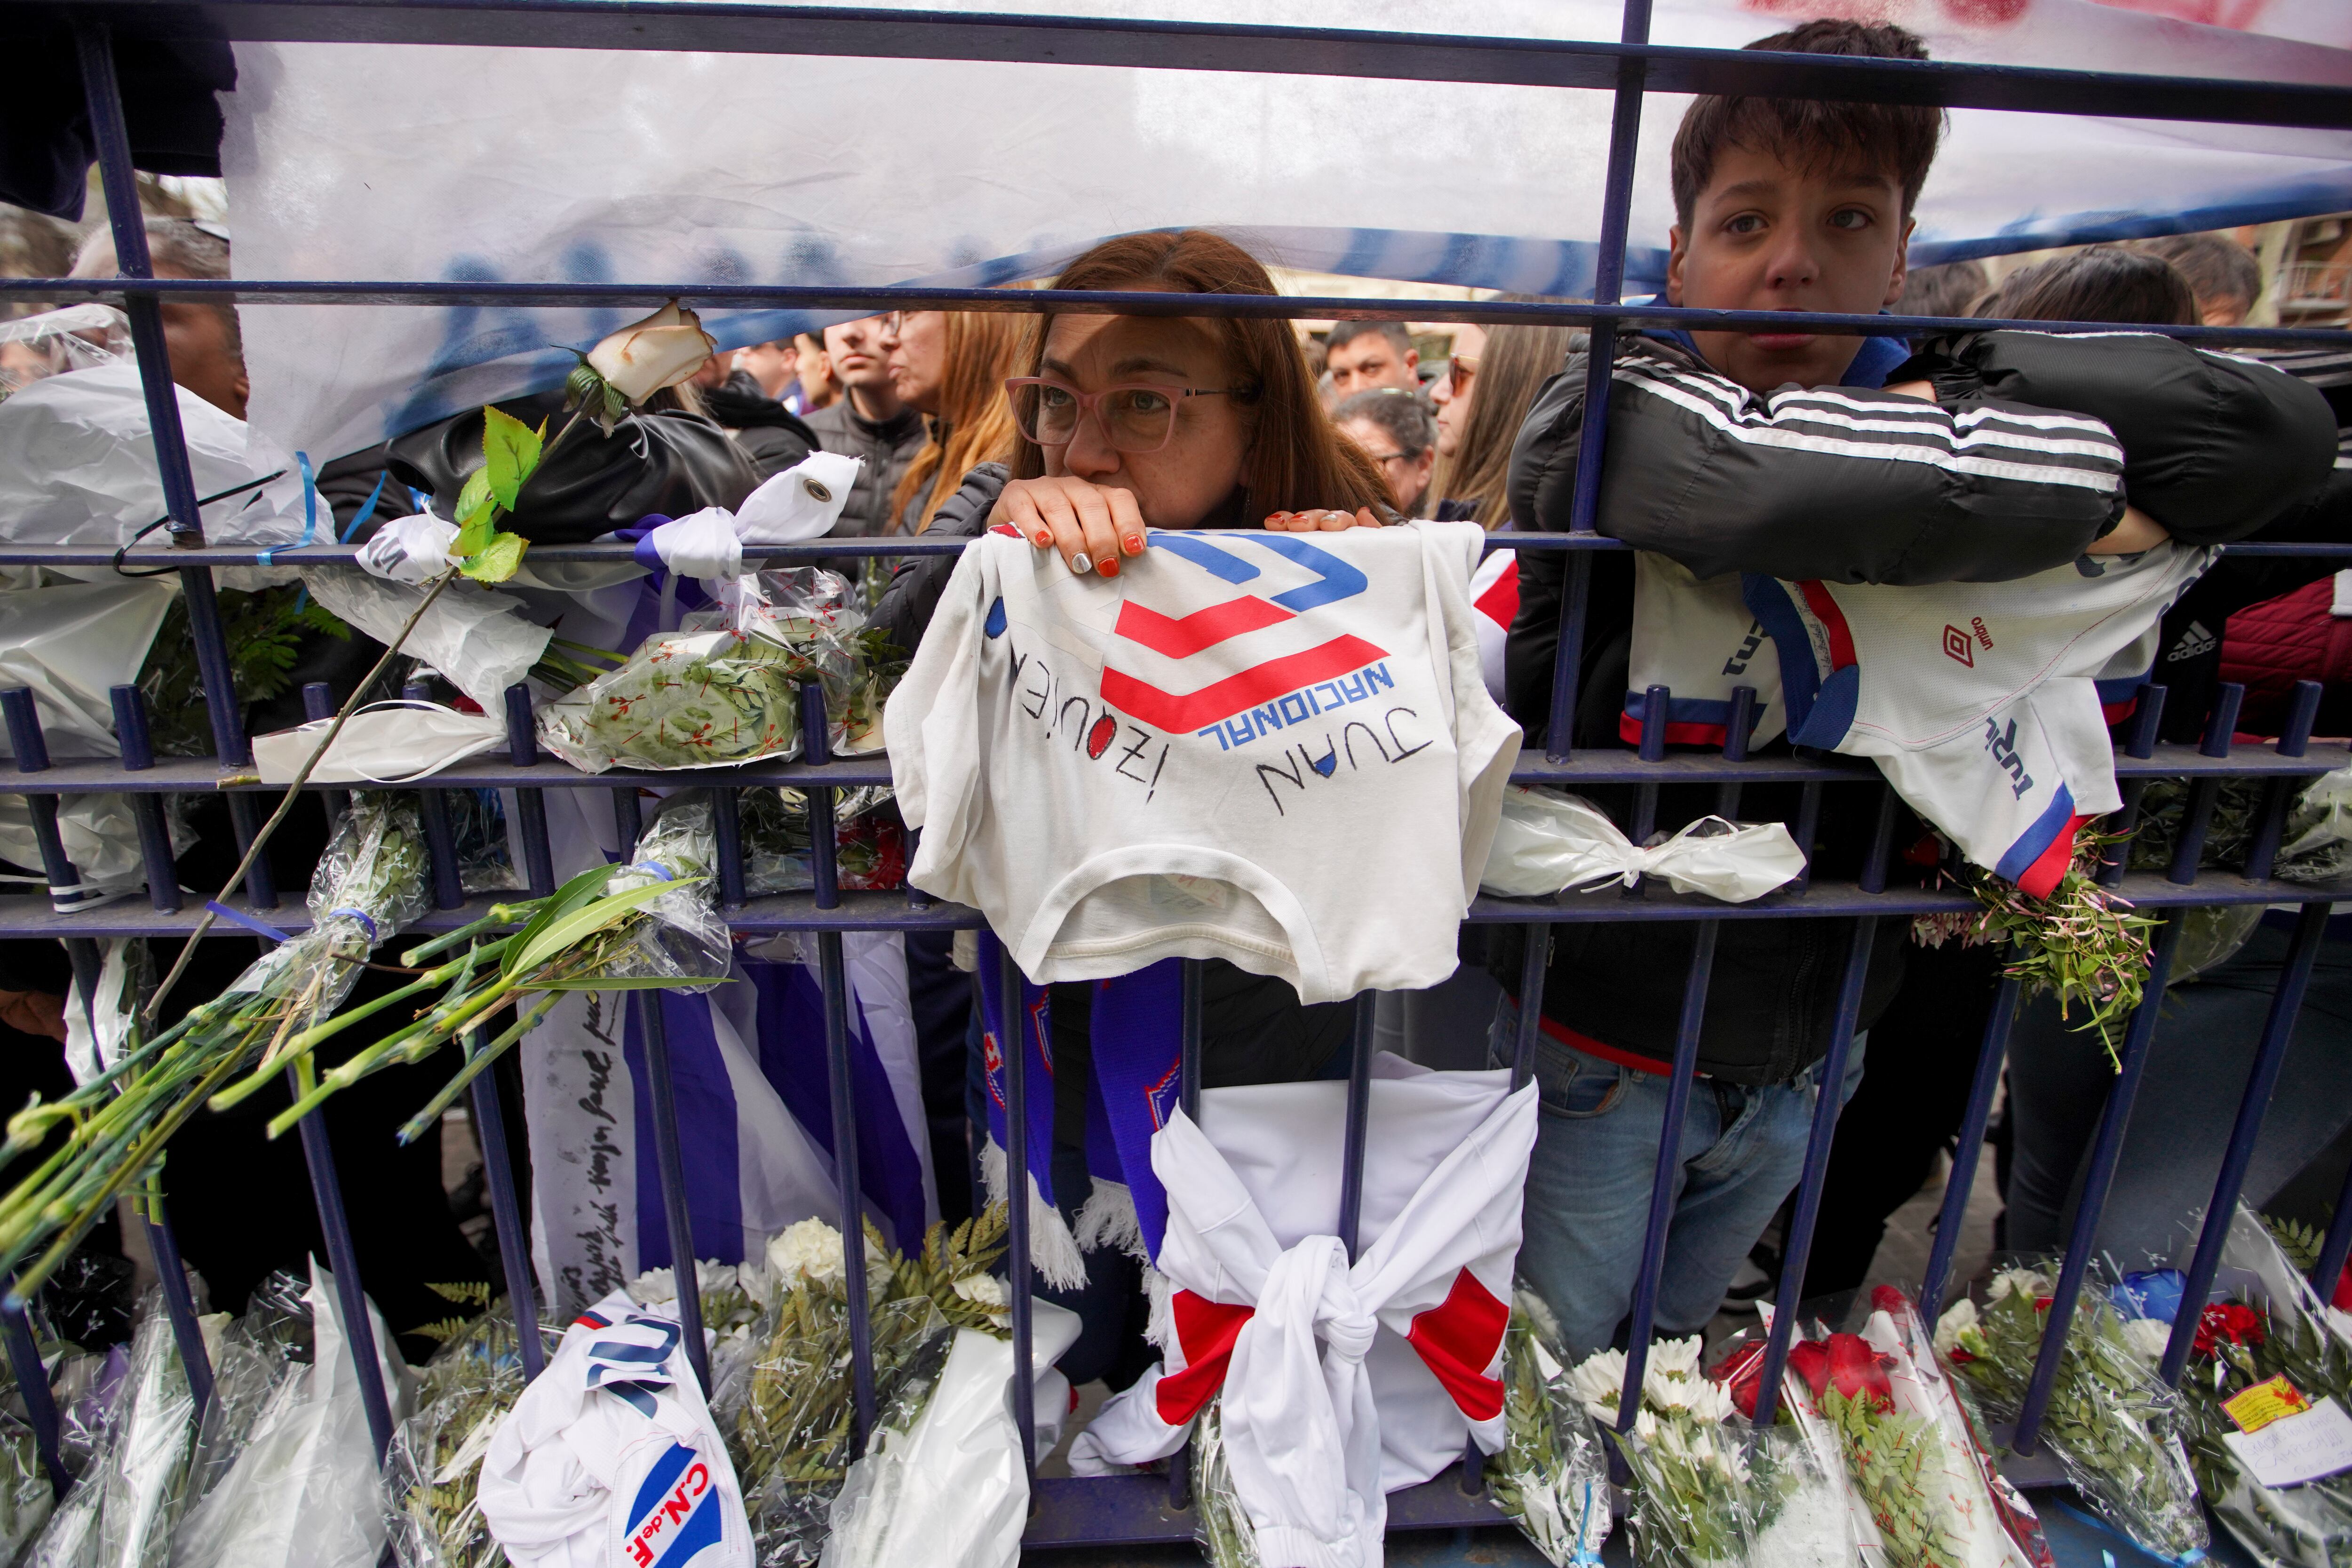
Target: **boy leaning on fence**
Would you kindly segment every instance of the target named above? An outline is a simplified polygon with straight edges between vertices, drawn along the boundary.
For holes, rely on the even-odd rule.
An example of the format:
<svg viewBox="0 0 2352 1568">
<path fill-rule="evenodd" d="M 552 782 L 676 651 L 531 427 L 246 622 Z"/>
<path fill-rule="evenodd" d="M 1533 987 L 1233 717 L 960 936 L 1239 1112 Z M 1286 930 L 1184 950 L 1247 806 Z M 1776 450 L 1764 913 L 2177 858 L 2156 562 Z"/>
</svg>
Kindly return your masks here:
<svg viewBox="0 0 2352 1568">
<path fill-rule="evenodd" d="M 2323 404 L 2285 377 L 2142 334 L 2078 341 L 1999 331 L 1939 342 L 1915 361 L 1902 339 L 1826 334 L 1645 331 L 1622 335 L 1616 348 L 1597 526 L 1638 550 L 1593 555 L 1573 741 L 1580 748 L 1637 740 L 1648 687 L 1670 686 L 1669 742 L 1722 744 L 1737 686 L 1759 690 L 1751 744 L 1786 743 L 1770 647 L 1742 608 L 1741 576 L 1900 584 L 2015 580 L 2089 556 L 2242 538 L 2296 498 L 2315 430 L 2334 435 Z M 1665 302 L 1694 308 L 1876 313 L 1900 296 L 1913 211 L 1942 131 L 1933 107 L 1701 97 L 1687 112 L 1672 150 L 1675 212 Z M 1643 921 L 1554 927 L 1535 1062 L 1546 1113 L 1529 1178 L 1521 1271 L 1551 1303 L 1577 1354 L 1608 1343 L 1624 1322 L 1639 1263 L 1677 1023 L 1699 928 Z M 1718 928 L 1657 1307 L 1658 1332 L 1698 1331 L 1801 1173 L 1806 1135 L 1855 931 L 1851 919 L 1727 920 Z M 1541 393 L 1513 455 L 1511 510 L 1521 529 L 1569 530 L 1588 370 L 1580 353 Z M 1520 559 L 1521 601 L 1506 655 L 1509 705 L 1534 744 L 1546 737 L 1568 555 L 1528 551 Z M 1816 880 L 1852 879 L 1874 828 L 1875 790 L 1830 789 L 1811 852 Z M 1749 46 L 1789 52 L 1925 58 L 1919 40 L 1895 26 L 1819 20 Z M 1884 928 L 1871 943 L 1843 1095 L 1859 1082 L 1865 1034 L 1902 982 L 1902 933 Z M 1748 784 L 1738 816 L 1796 821 L 1798 786 Z M 1712 790 L 1665 788 L 1656 820 L 1669 828 L 1717 808 Z M 1513 992 L 1522 973 L 1518 927 L 1505 927 L 1493 972 Z M 1518 1008 L 1507 995 L 1495 1024 L 1495 1050 L 1508 1060 Z M 1625 822 L 1632 790 L 1593 790 Z M 1731 629 L 1721 648 L 1688 635 L 1693 626 Z"/>
</svg>

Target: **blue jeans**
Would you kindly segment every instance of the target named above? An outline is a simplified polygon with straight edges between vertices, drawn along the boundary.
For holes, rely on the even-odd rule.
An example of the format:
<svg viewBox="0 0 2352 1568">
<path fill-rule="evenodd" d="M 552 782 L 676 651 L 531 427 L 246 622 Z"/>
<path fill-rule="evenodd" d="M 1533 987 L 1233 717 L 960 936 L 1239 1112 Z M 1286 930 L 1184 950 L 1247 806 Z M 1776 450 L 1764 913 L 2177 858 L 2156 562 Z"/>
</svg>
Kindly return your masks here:
<svg viewBox="0 0 2352 1568">
<path fill-rule="evenodd" d="M 1538 1034 L 1533 1065 L 1542 1109 L 1528 1183 L 1518 1274 L 1553 1308 L 1569 1351 L 1580 1357 L 1610 1345 L 1629 1311 L 1639 1269 L 1668 1086 L 1667 1078 L 1602 1060 Z M 1654 1317 L 1659 1333 L 1683 1335 L 1702 1331 L 1750 1249 L 1801 1178 L 1815 1096 L 1815 1066 L 1785 1085 L 1744 1086 L 1702 1078 L 1693 1085 L 1685 1112 L 1672 1216 Z M 1498 1004 L 1489 1049 L 1497 1065 L 1511 1060 L 1517 1026 L 1517 1006 L 1507 995 Z M 1860 1083 L 1866 1035 L 1857 1034 L 1849 1056 L 1840 1104 Z"/>
</svg>

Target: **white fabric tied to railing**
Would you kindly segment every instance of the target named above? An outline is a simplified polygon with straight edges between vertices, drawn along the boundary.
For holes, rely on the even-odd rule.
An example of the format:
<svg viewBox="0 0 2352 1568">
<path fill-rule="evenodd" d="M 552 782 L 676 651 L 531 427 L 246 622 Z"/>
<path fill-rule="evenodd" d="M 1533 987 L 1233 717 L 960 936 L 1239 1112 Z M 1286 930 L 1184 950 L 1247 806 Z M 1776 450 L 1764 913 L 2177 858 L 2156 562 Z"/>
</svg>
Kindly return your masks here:
<svg viewBox="0 0 2352 1568">
<path fill-rule="evenodd" d="M 1522 1193 L 1538 1121 L 1535 1086 L 1508 1092 L 1507 1073 L 1425 1073 L 1398 1064 L 1375 1075 L 1370 1123 L 1384 1161 L 1367 1171 L 1361 1230 L 1371 1238 L 1351 1267 L 1340 1239 L 1328 1233 L 1341 1141 L 1310 1136 L 1323 1128 L 1336 1134 L 1343 1085 L 1315 1083 L 1209 1091 L 1217 1142 L 1180 1110 L 1151 1141 L 1151 1163 L 1169 1193 L 1169 1219 L 1157 1263 L 1171 1285 L 1163 1366 L 1108 1404 L 1072 1452 L 1073 1469 L 1092 1474 L 1173 1454 L 1201 1407 L 1222 1389 L 1223 1439 L 1234 1493 L 1267 1568 L 1381 1568 L 1388 1489 L 1423 1479 L 1461 1457 L 1465 1428 L 1487 1453 L 1502 1447 L 1504 1426 L 1499 1363 L 1520 1229 Z"/>
<path fill-rule="evenodd" d="M 1642 877 L 1663 877 L 1675 892 L 1699 892 L 1727 902 L 1749 901 L 1797 878 L 1805 869 L 1805 856 L 1782 823 L 1737 824 L 1717 815 L 1700 818 L 1652 847 L 1636 847 L 1601 809 L 1580 797 L 1547 789 L 1508 787 L 1480 887 L 1487 892 L 1512 897 L 1548 897 L 1565 890 L 1595 890 L 1615 881 L 1630 888 Z"/>
<path fill-rule="evenodd" d="M 845 505 L 863 462 L 858 457 L 819 451 L 764 481 L 738 509 L 707 508 L 656 527 L 639 541 L 634 552 L 639 564 L 691 578 L 731 580 L 743 574 L 743 546 L 798 542 L 827 534 Z"/>
</svg>

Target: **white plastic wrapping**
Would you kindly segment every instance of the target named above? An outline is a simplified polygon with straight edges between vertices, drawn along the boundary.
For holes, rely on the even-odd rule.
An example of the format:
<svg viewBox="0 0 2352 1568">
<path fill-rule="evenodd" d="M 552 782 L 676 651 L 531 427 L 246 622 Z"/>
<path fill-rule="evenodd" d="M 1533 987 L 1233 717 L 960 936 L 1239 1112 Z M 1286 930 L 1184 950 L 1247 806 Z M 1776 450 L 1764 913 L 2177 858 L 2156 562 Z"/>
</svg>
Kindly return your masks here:
<svg viewBox="0 0 2352 1568">
<path fill-rule="evenodd" d="M 921 1415 L 909 1427 L 885 1432 L 871 1453 L 854 1463 L 832 1508 L 832 1528 L 821 1568 L 1017 1568 L 1030 1493 L 1007 1392 L 1015 1372 L 1013 1342 L 982 1331 L 958 1330 L 944 1368 Z M 1042 1385 L 1055 1381 L 1054 1363 L 1076 1341 L 1081 1324 L 1076 1313 L 1039 1300 L 1032 1303 L 1033 1372 Z"/>
<path fill-rule="evenodd" d="M 821 450 L 767 479 L 733 511 L 719 507 L 707 508 L 655 528 L 644 542 L 667 569 L 683 575 L 707 579 L 734 579 L 743 573 L 743 546 L 789 543 L 817 538 L 828 533 L 845 505 L 863 459 Z"/>
<path fill-rule="evenodd" d="M 308 1293 L 314 1331 L 311 1364 L 297 1368 L 277 1385 L 227 1474 L 183 1521 L 173 1541 L 172 1568 L 373 1568 L 388 1539 L 374 1451 L 331 1278 L 314 1259 Z M 370 1301 L 367 1311 L 395 1422 L 407 1414 L 402 1369 L 390 1357 L 387 1328 Z"/>
<path fill-rule="evenodd" d="M 146 879 L 131 796 L 119 792 L 62 796 L 58 812 L 60 837 L 68 860 L 75 866 L 81 881 L 74 894 L 55 894 L 52 899 L 59 909 L 94 906 L 143 889 Z M 0 858 L 37 871 L 43 868 L 30 808 L 25 795 L 0 793 Z M 176 852 L 185 850 L 194 840 L 178 810 L 167 803 L 165 818 Z"/>
<path fill-rule="evenodd" d="M 110 688 L 135 682 L 178 587 L 176 577 L 59 584 L 42 587 L 0 591 L 0 686 L 23 685 L 31 688 L 47 748 L 53 759 L 119 756 L 111 713 Z M 0 731 L 0 756 L 14 756 L 9 738 Z M 6 536 L 6 521 L 0 518 L 0 536 Z"/>
<path fill-rule="evenodd" d="M 42 543 L 121 545 L 166 513 L 138 367 L 128 361 L 37 381 L 0 402 L 0 538 Z M 291 460 L 242 422 L 182 388 L 177 399 L 196 492 L 205 499 L 277 473 L 268 485 L 230 495 L 201 509 L 207 542 L 275 547 L 299 543 L 306 525 L 300 482 Z"/>
<path fill-rule="evenodd" d="M 404 643 L 402 649 L 441 673 L 488 714 L 503 714 L 505 689 L 522 681 L 542 655 L 552 633 L 525 619 L 520 600 L 461 581 L 445 587 Z M 321 605 L 364 634 L 388 646 L 429 591 L 422 586 L 384 581 L 352 568 L 306 568 L 301 578 Z"/>
<path fill-rule="evenodd" d="M 116 363 L 132 353 L 126 315 L 115 307 L 88 302 L 0 321 L 0 399 L 50 376 Z"/>
<path fill-rule="evenodd" d="M 1804 870 L 1805 857 L 1782 823 L 1737 825 L 1717 816 L 1701 818 L 1653 847 L 1635 847 L 1602 810 L 1580 797 L 1548 789 L 1508 785 L 1480 887 L 1492 894 L 1541 898 L 1567 890 L 1594 890 L 1615 881 L 1631 887 L 1640 876 L 1664 877 L 1677 892 L 1698 892 L 1729 902 L 1749 901 L 1793 879 Z"/>
<path fill-rule="evenodd" d="M 310 776 L 311 782 L 399 784 L 431 775 L 466 758 L 497 747 L 507 740 L 502 706 L 476 715 L 430 702 L 403 700 L 369 705 L 353 712 Z M 291 784 L 309 758 L 319 751 L 334 721 L 331 717 L 251 739 L 255 768 L 264 784 Z"/>
<path fill-rule="evenodd" d="M 379 527 L 357 553 L 356 563 L 369 574 L 383 580 L 411 584 L 425 583 L 444 573 L 449 564 L 448 551 L 459 532 L 456 525 L 427 513 L 394 519 Z"/>
</svg>

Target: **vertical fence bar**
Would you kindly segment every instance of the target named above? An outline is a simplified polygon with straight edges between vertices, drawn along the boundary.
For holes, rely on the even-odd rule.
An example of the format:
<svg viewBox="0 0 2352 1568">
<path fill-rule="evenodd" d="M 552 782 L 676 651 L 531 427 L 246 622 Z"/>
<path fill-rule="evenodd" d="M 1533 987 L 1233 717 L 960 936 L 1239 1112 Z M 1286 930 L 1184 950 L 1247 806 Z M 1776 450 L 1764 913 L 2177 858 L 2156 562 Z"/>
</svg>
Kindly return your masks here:
<svg viewBox="0 0 2352 1568">
<path fill-rule="evenodd" d="M 1773 1299 L 1776 1309 L 1769 1333 L 1753 1420 L 1759 1428 L 1771 1425 L 1797 1317 L 1810 1251 L 1842 1104 L 1842 1091 L 1871 957 L 1877 918 L 1857 919 L 1841 985 L 1828 1050 L 1816 1067 L 1815 1102 L 1801 1182 L 1784 1245 L 1780 1278 Z M 1882 811 L 1882 822 L 1892 815 Z"/>
<path fill-rule="evenodd" d="M 1753 687 L 1735 686 L 1721 753 L 1728 762 L 1747 760 L 1758 692 Z M 1734 780 L 1718 784 L 1715 810 L 1717 815 L 1735 821 L 1742 800 L 1743 784 Z"/>
<path fill-rule="evenodd" d="M 1793 890 L 1802 892 L 1810 887 L 1812 866 L 1811 857 L 1817 835 L 1823 784 L 1814 779 L 1801 784 L 1795 837 L 1805 864 L 1792 885 Z"/>
<path fill-rule="evenodd" d="M 2121 781 L 2121 808 L 2108 817 L 2108 830 L 2125 837 L 2109 849 L 2095 879 L 2103 887 L 2116 887 L 2126 871 L 2129 847 L 2128 837 L 2137 826 L 2141 803 L 2149 781 L 2142 777 Z M 2127 756 L 2142 761 L 2152 756 L 2157 742 L 2168 689 L 2160 685 L 2144 684 L 2137 689 L 2132 731 L 2126 749 Z"/>
<path fill-rule="evenodd" d="M 325 681 L 306 682 L 301 690 L 306 720 L 311 721 L 331 720 L 337 710 L 331 685 Z M 331 837 L 337 823 L 350 805 L 350 793 L 338 788 L 319 791 Z"/>
<path fill-rule="evenodd" d="M 2193 787 L 2168 875 L 2169 880 L 2178 885 L 2194 884 L 2221 785 L 2219 777 L 2199 778 Z M 2233 732 L 2245 689 L 2239 683 L 2222 684 L 2200 747 L 2200 755 L 2223 759 L 2230 755 Z"/>
<path fill-rule="evenodd" d="M 2271 875 L 2288 808 L 2305 783 L 2299 778 L 2278 778 L 2267 785 L 2254 836 L 2249 845 L 2243 872 L 2250 880 L 2267 880 Z M 2305 756 L 2324 689 L 2318 681 L 2297 681 L 2292 690 L 2289 710 L 2276 746 L 2278 754 L 2290 757 Z"/>
<path fill-rule="evenodd" d="M 152 279 L 153 274 L 108 28 L 102 21 L 78 20 L 75 40 L 120 276 L 133 279 Z M 204 544 L 198 497 L 186 451 L 164 335 L 160 300 L 152 291 L 126 290 L 124 307 L 136 353 L 171 537 L 178 546 Z M 196 565 L 181 571 L 185 603 L 217 754 L 224 765 L 241 765 L 251 760 L 234 689 L 230 660 L 209 568 Z"/>
<path fill-rule="evenodd" d="M 1014 1353 L 1012 1397 L 1014 1422 L 1020 1437 L 1024 1473 L 1034 1486 L 1035 1457 L 1031 1285 L 1034 1268 L 1031 1247 L 1026 1066 L 1027 1020 L 1022 973 L 1009 949 L 1001 949 L 998 1037 L 1004 1065 L 1006 1093 L 1009 1308 Z"/>
<path fill-rule="evenodd" d="M 226 803 L 240 856 L 250 849 L 257 837 L 264 819 L 254 795 L 234 790 L 226 795 Z M 244 878 L 247 900 L 256 909 L 275 909 L 280 903 L 268 855 L 257 855 Z"/>
<path fill-rule="evenodd" d="M 154 1259 L 174 1340 L 189 1381 L 195 1418 L 200 1423 L 214 1393 L 215 1380 L 182 1256 L 162 1196 L 154 1194 L 146 1202 L 142 1221 Z"/>
<path fill-rule="evenodd" d="M 422 827 L 427 847 L 435 906 L 443 910 L 457 909 L 464 903 L 460 861 L 445 790 L 427 787 L 416 791 Z M 412 701 L 429 701 L 426 686 L 420 682 L 410 682 L 403 688 L 404 698 Z"/>
<path fill-rule="evenodd" d="M 176 912 L 182 905 L 173 849 L 162 798 L 150 791 L 129 794 L 152 908 L 161 912 Z M 143 771 L 152 766 L 153 755 L 144 696 L 134 684 L 110 687 L 110 697 L 124 771 Z"/>
<path fill-rule="evenodd" d="M 554 892 L 555 887 L 543 790 L 520 785 L 515 791 L 524 854 L 526 884 L 531 898 L 544 898 Z M 504 692 L 509 762 L 517 767 L 536 766 L 539 757 L 528 684 L 517 682 Z"/>
<path fill-rule="evenodd" d="M 56 1497 L 62 1500 L 73 1482 L 62 1460 L 59 1416 L 45 1364 L 40 1357 L 25 1309 L 15 1303 L 12 1289 L 9 1301 L 0 1305 L 0 1340 L 4 1340 L 8 1364 L 24 1399 L 35 1436 L 37 1452 Z"/>
<path fill-rule="evenodd" d="M 642 820 L 637 786 L 632 784 L 614 786 L 612 792 L 615 828 L 623 861 L 630 860 L 642 832 Z"/>
<path fill-rule="evenodd" d="M 866 1290 L 863 1203 L 856 1102 L 846 1018 L 847 993 L 843 935 L 835 930 L 817 933 L 833 1132 L 833 1152 L 840 1205 L 850 1329 L 854 1402 L 850 1447 L 853 1458 L 863 1454 L 876 1417 L 876 1399 L 872 1363 L 870 1310 Z"/>
<path fill-rule="evenodd" d="M 2017 977 L 2004 975 L 1996 991 L 1939 1212 L 1928 1261 L 1920 1287 L 1918 1302 L 1924 1316 L 1931 1322 L 1938 1316 L 1974 1181 L 2022 985 Z"/>
<path fill-rule="evenodd" d="M 1595 305 L 1614 306 L 1622 300 L 1624 258 L 1646 68 L 1640 58 L 1628 58 L 1619 64 L 1591 298 Z M 1595 531 L 1617 330 L 1614 320 L 1594 321 L 1589 334 L 1585 395 L 1570 531 L 1586 535 Z M 1566 761 L 1571 752 L 1591 566 L 1588 552 L 1572 549 L 1568 558 L 1547 740 L 1547 755 L 1554 762 Z M 1624 0 L 1620 37 L 1628 44 L 1648 42 L 1651 0 Z"/>
<path fill-rule="evenodd" d="M 516 1188 L 497 1071 L 478 1072 L 468 1088 L 469 1105 L 483 1161 L 485 1184 L 490 1202 L 509 1306 L 517 1325 L 519 1350 L 526 1383 L 534 1380 L 544 1368 L 544 1348 L 538 1330 L 539 1308 L 527 1226 Z"/>
<path fill-rule="evenodd" d="M 2304 904 L 2274 991 L 2255 1059 L 2245 1088 L 2184 1286 L 2181 1303 L 2159 1367 L 2165 1383 L 2178 1386 L 2221 1260 L 2263 1119 L 2283 1067 L 2307 984 L 2326 932 L 2331 904 L 2319 900 Z"/>
<path fill-rule="evenodd" d="M 2318 1261 L 2310 1278 L 2323 1302 L 2334 1302 L 2336 1287 L 2344 1274 L 2347 1254 L 2352 1252 L 2352 1169 L 2348 1169 L 2336 1200 L 2329 1227 Z"/>
<path fill-rule="evenodd" d="M 1345 1114 L 1342 1174 L 1338 1231 L 1351 1265 L 1358 1257 L 1370 1104 L 1370 1068 L 1374 1048 L 1377 993 L 1368 990 L 1356 996 Z"/>
<path fill-rule="evenodd" d="M 682 1333 L 692 1368 L 707 1397 L 711 1388 L 689 1206 L 685 1183 L 674 1080 L 667 1048 L 666 1025 L 661 1009 L 662 991 L 646 988 L 633 993 L 638 1003 L 656 1145 L 657 1176 L 661 1191 Z M 849 1246 L 850 1224 L 844 1224 L 845 1247 Z"/>
<path fill-rule="evenodd" d="M 1532 1075 L 1533 1058 L 1542 1018 L 1542 1005 L 1550 956 L 1552 931 L 1549 922 L 1531 922 L 1526 927 L 1511 1068 L 1510 1088 L 1515 1092 L 1526 1084 Z"/>
<path fill-rule="evenodd" d="M 1900 802 L 1892 786 L 1881 785 L 1878 792 L 1878 807 L 1872 837 L 1858 883 L 1861 891 L 1873 894 L 1883 893 L 1885 889 L 1891 853 L 1891 840 Z"/>
<path fill-rule="evenodd" d="M 56 893 L 79 889 L 81 878 L 65 852 L 58 825 L 58 796 L 53 794 L 28 794 L 25 795 L 53 908 Z M 51 766 L 35 700 L 29 688 L 19 686 L 0 689 L 0 706 L 19 774 L 44 772 Z M 93 1021 L 96 993 L 101 972 L 101 960 L 95 942 L 86 938 L 70 938 L 64 941 L 86 1019 Z"/>
<path fill-rule="evenodd" d="M 1182 959 L 1181 963 L 1181 1023 L 1180 1102 L 1186 1116 L 1197 1124 L 1201 1115 L 1200 1107 L 1204 963 L 1199 959 Z M 1168 1509 L 1181 1512 L 1192 1507 L 1192 1447 L 1190 1437 L 1168 1461 Z"/>
<path fill-rule="evenodd" d="M 1708 921 L 1698 922 L 1678 1021 L 1675 1058 L 1662 1123 L 1641 1265 L 1632 1301 L 1626 1380 L 1621 1400 L 1620 1431 L 1630 1430 L 1640 1407 L 1640 1395 L 1655 1316 L 1656 1297 L 1663 1272 L 1665 1247 L 1676 1192 L 1684 1123 L 1696 1074 L 1696 1062 L 1720 922 Z"/>
<path fill-rule="evenodd" d="M 375 1340 L 323 1110 L 313 1110 L 298 1124 L 342 1318 L 348 1352 L 352 1359 L 375 1458 L 381 1468 L 393 1436 L 393 1419 Z M 291 1093 L 298 1101 L 307 1090 L 299 1068 L 289 1068 L 287 1076 Z"/>
<path fill-rule="evenodd" d="M 2110 1091 L 2091 1154 L 2037 1359 L 2010 1447 L 2021 1456 L 2031 1456 L 2037 1445 L 2040 1427 L 2055 1380 L 2066 1331 L 2071 1325 L 2096 1236 L 2098 1222 L 2122 1152 L 2125 1135 L 2185 921 L 2179 910 L 2167 913 L 2158 936 L 2142 1002 L 2130 1018 L 2116 1081 Z"/>
<path fill-rule="evenodd" d="M 740 910 L 746 900 L 746 879 L 740 814 L 740 788 L 732 786 L 716 786 L 710 791 L 720 906 L 727 910 Z M 830 837 L 830 814 L 827 810 L 825 828 Z M 824 792 L 830 804 L 830 791 Z"/>
<path fill-rule="evenodd" d="M 827 910 L 839 907 L 837 845 L 835 795 L 831 788 L 813 782 L 803 786 L 811 846 L 811 871 L 815 908 Z M 803 760 L 814 766 L 830 763 L 829 735 L 824 694 L 820 683 L 809 680 L 800 688 Z"/>
</svg>

